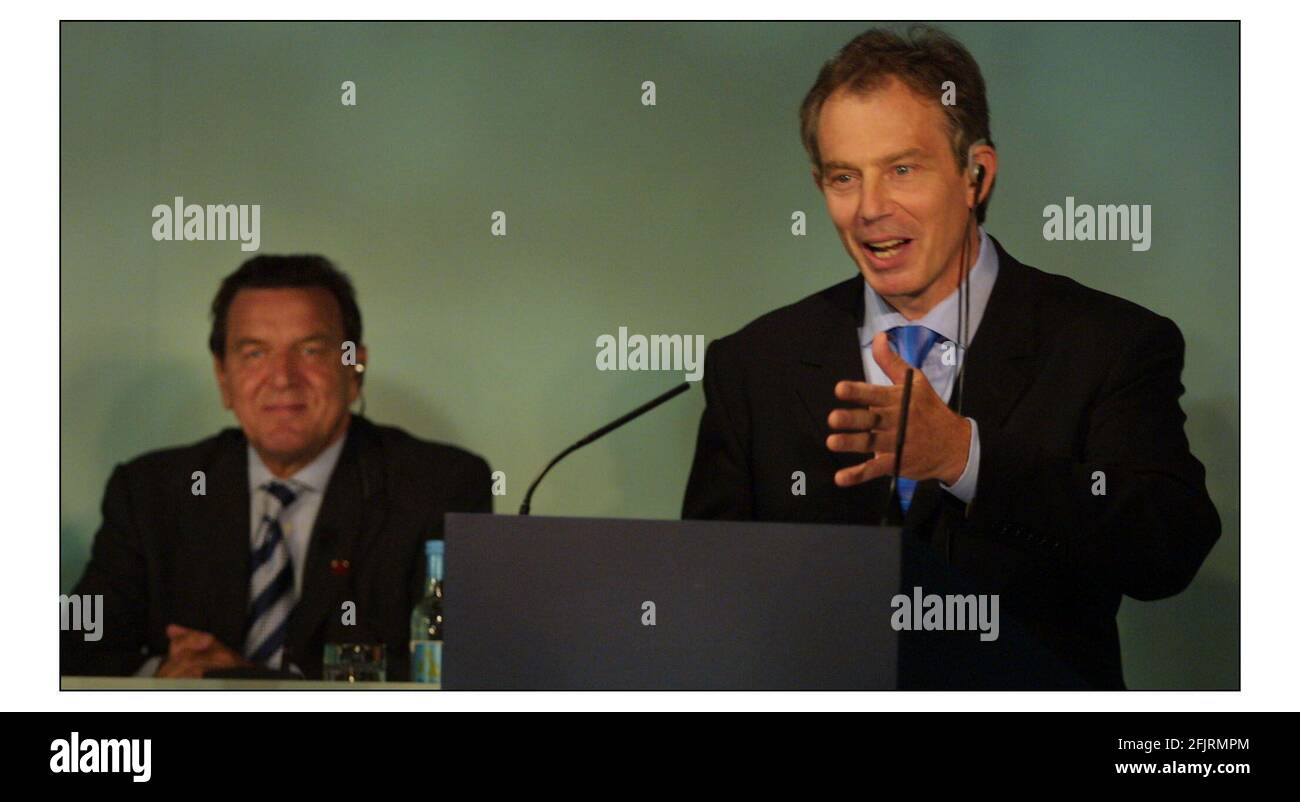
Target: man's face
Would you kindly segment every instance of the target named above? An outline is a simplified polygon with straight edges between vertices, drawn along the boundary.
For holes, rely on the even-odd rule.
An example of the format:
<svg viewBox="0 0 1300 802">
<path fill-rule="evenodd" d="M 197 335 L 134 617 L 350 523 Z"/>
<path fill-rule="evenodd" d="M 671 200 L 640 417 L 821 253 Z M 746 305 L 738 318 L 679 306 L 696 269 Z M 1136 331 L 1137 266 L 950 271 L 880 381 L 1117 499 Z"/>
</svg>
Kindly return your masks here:
<svg viewBox="0 0 1300 802">
<path fill-rule="evenodd" d="M 226 351 L 223 359 L 213 359 L 224 405 L 234 412 L 251 444 L 271 469 L 288 475 L 310 462 L 346 428 L 350 405 L 359 393 L 359 378 L 353 365 L 343 365 L 341 344 L 345 338 L 341 310 L 333 295 L 323 287 L 302 288 L 240 289 L 227 311 Z M 358 347 L 357 362 L 365 363 L 365 350 Z"/>
<path fill-rule="evenodd" d="M 921 98 L 895 78 L 864 96 L 837 90 L 824 103 L 818 122 L 818 139 L 823 167 L 820 177 L 813 171 L 843 244 L 873 289 L 908 317 L 919 317 L 956 288 L 961 245 L 974 195 L 967 177 L 959 170 L 950 145 L 947 124 L 937 98 Z M 891 251 L 868 247 L 902 239 Z"/>
</svg>

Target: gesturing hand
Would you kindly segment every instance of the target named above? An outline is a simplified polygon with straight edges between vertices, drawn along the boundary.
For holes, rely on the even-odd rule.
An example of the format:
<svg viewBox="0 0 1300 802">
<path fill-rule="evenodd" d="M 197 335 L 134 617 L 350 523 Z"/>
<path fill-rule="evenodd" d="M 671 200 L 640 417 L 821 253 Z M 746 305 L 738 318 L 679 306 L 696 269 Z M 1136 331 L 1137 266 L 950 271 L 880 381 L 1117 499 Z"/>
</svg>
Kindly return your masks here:
<svg viewBox="0 0 1300 802">
<path fill-rule="evenodd" d="M 845 488 L 893 473 L 898 424 L 901 416 L 902 384 L 909 366 L 889 345 L 887 334 L 881 331 L 872 340 L 872 356 L 894 384 L 887 386 L 850 381 L 836 383 L 836 398 L 855 406 L 833 409 L 828 418 L 829 427 L 842 433 L 828 435 L 827 446 L 831 451 L 872 454 L 865 462 L 837 471 L 835 483 Z M 955 484 L 965 469 L 971 433 L 970 422 L 950 409 L 932 387 L 922 371 L 917 369 L 914 373 L 900 476 L 916 480 L 937 478 L 949 485 Z"/>
</svg>

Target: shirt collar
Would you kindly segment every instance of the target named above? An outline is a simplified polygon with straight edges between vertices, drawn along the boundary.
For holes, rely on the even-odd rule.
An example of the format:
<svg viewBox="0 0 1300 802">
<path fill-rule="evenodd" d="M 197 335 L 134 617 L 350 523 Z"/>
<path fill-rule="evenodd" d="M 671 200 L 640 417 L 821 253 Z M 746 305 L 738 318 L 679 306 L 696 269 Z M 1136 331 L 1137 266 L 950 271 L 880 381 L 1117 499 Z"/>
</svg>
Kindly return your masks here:
<svg viewBox="0 0 1300 802">
<path fill-rule="evenodd" d="M 864 281 L 865 303 L 865 324 L 860 330 L 862 343 L 869 344 L 876 333 L 905 325 L 922 325 L 936 332 L 949 341 L 958 342 L 958 322 L 959 294 L 956 289 L 918 320 L 910 321 L 874 291 L 869 282 Z M 979 254 L 967 277 L 970 300 L 967 345 L 974 337 L 982 317 L 999 269 L 997 252 L 988 236 L 980 226 Z"/>
<path fill-rule="evenodd" d="M 278 478 L 267 468 L 251 443 L 247 446 L 249 483 L 250 491 L 255 492 L 264 484 L 272 480 L 290 483 L 298 490 L 312 490 L 323 493 L 347 438 L 346 432 L 311 462 L 292 475 L 287 481 Z"/>
</svg>

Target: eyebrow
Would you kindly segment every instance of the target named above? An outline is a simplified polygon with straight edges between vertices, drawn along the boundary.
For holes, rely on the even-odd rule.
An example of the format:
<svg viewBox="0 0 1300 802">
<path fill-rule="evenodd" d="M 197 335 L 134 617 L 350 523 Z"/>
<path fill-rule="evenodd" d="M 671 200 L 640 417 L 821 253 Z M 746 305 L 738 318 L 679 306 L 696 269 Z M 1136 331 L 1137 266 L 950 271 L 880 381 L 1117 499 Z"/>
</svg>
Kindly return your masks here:
<svg viewBox="0 0 1300 802">
<path fill-rule="evenodd" d="M 244 337 L 233 343 L 232 347 L 238 349 L 250 345 L 258 345 L 263 346 L 270 345 L 267 341 L 251 337 Z M 300 344 L 313 341 L 330 341 L 331 337 L 330 333 L 314 333 L 296 341 L 294 345 Z"/>
<path fill-rule="evenodd" d="M 893 154 L 888 155 L 878 160 L 878 163 L 889 163 L 908 158 L 914 158 L 920 156 L 925 156 L 926 152 L 921 148 L 917 147 L 913 147 Z"/>
<path fill-rule="evenodd" d="M 889 154 L 875 161 L 879 164 L 885 164 L 894 162 L 903 159 L 927 156 L 926 153 L 922 148 L 914 147 L 905 150 Z M 823 171 L 840 170 L 856 170 L 857 166 L 844 162 L 831 160 L 823 163 Z"/>
</svg>

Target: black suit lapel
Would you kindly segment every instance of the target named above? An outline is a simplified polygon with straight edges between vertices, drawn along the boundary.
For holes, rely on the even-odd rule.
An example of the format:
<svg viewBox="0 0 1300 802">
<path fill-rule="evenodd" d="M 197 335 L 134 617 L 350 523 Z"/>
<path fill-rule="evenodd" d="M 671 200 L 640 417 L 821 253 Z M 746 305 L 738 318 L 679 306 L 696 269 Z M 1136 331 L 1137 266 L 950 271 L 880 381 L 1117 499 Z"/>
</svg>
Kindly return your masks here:
<svg viewBox="0 0 1300 802">
<path fill-rule="evenodd" d="M 342 601 L 352 600 L 360 607 L 362 602 L 354 597 L 352 572 L 357 562 L 358 550 L 375 537 L 383 521 L 383 505 L 373 501 L 382 491 L 383 473 L 369 431 L 369 422 L 355 415 L 350 423 L 346 442 L 328 484 L 314 525 L 304 568 L 302 593 L 291 618 L 287 643 L 291 655 L 304 655 L 308 649 L 319 648 L 311 644 L 328 615 L 343 616 Z M 373 633 L 358 631 L 355 635 L 362 640 L 372 637 Z M 366 611 L 358 610 L 358 624 L 364 620 Z M 320 654 L 303 658 L 309 662 L 320 660 Z"/>
<path fill-rule="evenodd" d="M 1028 271 L 1005 251 L 995 238 L 990 237 L 998 251 L 999 271 L 982 319 L 968 351 L 964 389 L 965 401 L 961 405 L 961 415 L 972 418 L 985 427 L 1000 427 L 1030 384 L 1035 371 L 1034 358 L 1038 341 L 1031 291 L 1027 284 Z M 936 479 L 919 483 L 905 521 L 908 528 L 920 530 L 934 513 L 946 494 Z M 955 386 L 949 402 L 950 408 L 957 409 L 960 399 Z"/>
<path fill-rule="evenodd" d="M 827 429 L 827 417 L 840 403 L 834 396 L 835 382 L 842 380 L 865 381 L 860 344 L 857 330 L 862 324 L 864 313 L 863 277 L 859 276 L 830 288 L 820 295 L 823 308 L 809 319 L 797 351 L 801 363 L 805 369 L 796 390 L 817 427 Z"/>
<path fill-rule="evenodd" d="M 1027 269 L 1005 251 L 995 238 L 990 237 L 998 253 L 999 272 L 978 331 L 971 343 L 966 371 L 962 414 L 990 427 L 1000 427 L 1028 387 L 1035 372 L 1034 358 L 1039 343 L 1034 302 Z"/>
<path fill-rule="evenodd" d="M 864 279 L 860 274 L 851 279 L 829 288 L 819 295 L 821 307 L 810 316 L 796 347 L 798 357 L 797 392 L 812 421 L 814 430 L 822 435 L 812 446 L 820 458 L 817 462 L 832 463 L 836 470 L 862 463 L 866 456 L 858 454 L 841 454 L 829 451 L 825 445 L 825 436 L 831 434 L 827 420 L 830 412 L 844 404 L 834 396 L 834 386 L 840 380 L 866 381 L 858 332 L 863 323 L 865 310 Z M 890 518 L 894 521 L 901 516 L 897 503 L 888 501 L 888 478 L 882 478 L 851 489 L 837 489 L 861 520 L 872 525 L 879 523 L 886 503 L 891 503 Z"/>
<path fill-rule="evenodd" d="M 248 604 L 251 519 L 247 453 L 247 442 L 241 432 L 233 430 L 223 437 L 204 470 L 206 474 L 207 505 L 212 513 L 201 516 L 181 516 L 181 527 L 193 527 L 196 551 L 204 556 L 192 579 L 204 590 L 196 596 L 204 600 L 204 609 L 193 612 L 204 620 L 194 625 L 213 634 L 220 641 L 236 651 L 242 651 L 246 611 Z"/>
</svg>

